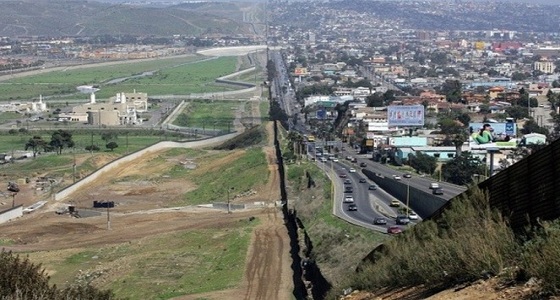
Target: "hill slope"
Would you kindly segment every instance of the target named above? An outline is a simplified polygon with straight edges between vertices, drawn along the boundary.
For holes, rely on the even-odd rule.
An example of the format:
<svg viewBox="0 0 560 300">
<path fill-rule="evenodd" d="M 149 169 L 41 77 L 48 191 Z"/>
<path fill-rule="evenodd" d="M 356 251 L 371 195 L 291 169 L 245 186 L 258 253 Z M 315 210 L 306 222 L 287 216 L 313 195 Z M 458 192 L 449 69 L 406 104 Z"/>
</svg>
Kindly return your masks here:
<svg viewBox="0 0 560 300">
<path fill-rule="evenodd" d="M 224 17 L 223 10 L 218 14 L 213 14 L 205 9 L 199 12 L 195 9 L 186 10 L 179 7 L 155 8 L 120 4 L 116 5 L 96 2 L 48 1 L 29 2 L 25 1 L 0 1 L 0 36 L 20 36 L 44 35 L 51 36 L 85 36 L 109 34 L 114 35 L 170 35 L 174 34 L 197 35 L 212 33 L 232 34 L 249 33 L 251 28 L 240 20 L 236 20 L 231 17 Z M 240 7 L 234 4 L 223 8 L 230 11 L 230 16 L 238 16 L 243 14 L 239 12 Z"/>
</svg>

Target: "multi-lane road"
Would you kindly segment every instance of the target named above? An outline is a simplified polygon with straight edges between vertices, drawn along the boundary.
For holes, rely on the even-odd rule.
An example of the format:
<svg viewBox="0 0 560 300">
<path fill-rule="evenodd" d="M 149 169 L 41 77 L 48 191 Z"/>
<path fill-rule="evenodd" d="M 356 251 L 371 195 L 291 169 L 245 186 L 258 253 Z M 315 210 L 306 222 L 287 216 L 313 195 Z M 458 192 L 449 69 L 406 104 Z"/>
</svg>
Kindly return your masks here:
<svg viewBox="0 0 560 300">
<path fill-rule="evenodd" d="M 358 155 L 350 152 L 339 153 L 338 161 L 328 160 L 324 162 L 319 159 L 316 160 L 317 165 L 328 175 L 332 182 L 334 187 L 333 192 L 334 201 L 333 208 L 333 214 L 353 224 L 382 232 L 387 232 L 387 227 L 396 225 L 395 217 L 399 214 L 397 208 L 389 206 L 391 202 L 396 199 L 389 193 L 378 187 L 374 190 L 369 189 L 369 185 L 375 185 L 375 183 L 368 179 L 361 171 L 360 164 L 365 163 L 365 168 L 372 170 L 382 176 L 392 177 L 394 175 L 403 175 L 388 167 L 370 160 L 367 157 Z M 409 179 L 403 178 L 400 180 L 408 180 L 411 187 L 413 186 L 419 189 L 431 192 L 430 185 L 434 180 L 413 175 Z M 438 182 L 445 192 L 441 197 L 447 200 L 461 193 L 467 189 L 464 187 L 442 182 Z M 387 224 L 382 226 L 373 224 L 374 218 L 386 218 Z M 349 204 L 344 202 L 345 195 L 352 195 L 354 202 Z M 348 208 L 350 204 L 356 204 L 357 211 L 350 211 Z M 352 193 L 345 193 L 345 186 L 351 186 L 353 190 Z M 354 163 L 343 158 L 350 156 L 357 158 Z M 350 185 L 343 182 L 347 179 L 351 180 Z M 413 224 L 421 220 L 412 220 Z M 360 183 L 360 178 L 366 181 Z M 406 208 L 403 202 L 400 206 Z M 356 172 L 349 172 L 352 168 Z M 404 229 L 407 226 L 400 226 Z"/>
</svg>

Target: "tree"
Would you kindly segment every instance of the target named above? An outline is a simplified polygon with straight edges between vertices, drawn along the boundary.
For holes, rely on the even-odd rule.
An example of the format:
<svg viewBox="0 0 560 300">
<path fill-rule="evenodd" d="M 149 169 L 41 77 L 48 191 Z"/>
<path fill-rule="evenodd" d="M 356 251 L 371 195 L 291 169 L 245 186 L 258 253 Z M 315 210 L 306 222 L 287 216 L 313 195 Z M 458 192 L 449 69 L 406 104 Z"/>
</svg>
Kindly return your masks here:
<svg viewBox="0 0 560 300">
<path fill-rule="evenodd" d="M 75 299 L 86 299 L 105 300 L 116 299 L 114 295 L 111 291 L 101 291 L 89 285 L 76 285 L 62 289 L 49 285 L 49 277 L 41 265 L 30 262 L 28 258 L 21 258 L 17 255 L 1 250 L 0 253 L 0 299 L 50 299 L 54 300 Z"/>
<path fill-rule="evenodd" d="M 47 144 L 47 142 L 43 140 L 41 136 L 34 136 L 30 139 L 29 139 L 25 145 L 25 150 L 31 149 L 33 152 L 33 157 L 35 158 L 37 153 L 38 153 L 41 148 L 44 149 Z"/>
<path fill-rule="evenodd" d="M 114 151 L 114 149 L 118 147 L 118 144 L 116 142 L 112 141 L 106 144 L 106 148 L 111 149 L 109 150 Z"/>
<path fill-rule="evenodd" d="M 114 140 L 118 138 L 117 133 L 113 131 L 103 131 L 101 135 L 101 139 L 107 142 Z"/>
<path fill-rule="evenodd" d="M 514 81 L 523 81 L 530 77 L 530 74 L 526 73 L 518 72 L 513 72 L 511 76 L 511 79 Z"/>
<path fill-rule="evenodd" d="M 511 106 L 506 108 L 506 110 L 505 110 L 508 115 L 516 120 L 524 118 L 529 116 L 527 107 L 519 106 L 515 105 L 517 106 Z"/>
<path fill-rule="evenodd" d="M 63 130 L 59 129 L 52 134 L 50 143 L 49 143 L 53 148 L 57 149 L 57 154 L 61 154 L 63 149 L 66 148 L 70 148 L 74 146 L 74 142 L 72 139 L 72 134 L 68 131 Z"/>
<path fill-rule="evenodd" d="M 418 151 L 414 154 L 409 154 L 409 158 L 408 158 L 410 166 L 414 168 L 417 172 L 422 173 L 429 174 L 429 175 L 433 174 L 437 166 L 437 158 L 423 153 Z"/>
<path fill-rule="evenodd" d="M 540 126 L 532 119 L 528 120 L 527 120 L 520 131 L 524 134 L 537 133 L 547 135 L 549 134 L 548 129 L 545 128 Z"/>
<path fill-rule="evenodd" d="M 462 86 L 459 80 L 446 80 L 443 85 L 439 88 L 439 92 L 446 95 L 448 103 L 449 102 L 457 103 L 461 101 L 462 90 Z"/>
<path fill-rule="evenodd" d="M 384 99 L 380 92 L 379 94 L 377 92 L 373 94 L 366 97 L 366 100 L 367 106 L 372 107 L 383 107 L 384 105 Z"/>
<path fill-rule="evenodd" d="M 444 165 L 442 167 L 442 177 L 447 181 L 459 185 L 463 185 L 471 183 L 474 174 L 483 174 L 485 170 L 485 165 L 478 159 L 473 157 L 470 152 L 464 152 L 459 156 L 455 157 Z"/>
<path fill-rule="evenodd" d="M 90 151 L 98 151 L 101 149 L 96 145 L 89 145 L 85 147 L 85 150 Z"/>
</svg>

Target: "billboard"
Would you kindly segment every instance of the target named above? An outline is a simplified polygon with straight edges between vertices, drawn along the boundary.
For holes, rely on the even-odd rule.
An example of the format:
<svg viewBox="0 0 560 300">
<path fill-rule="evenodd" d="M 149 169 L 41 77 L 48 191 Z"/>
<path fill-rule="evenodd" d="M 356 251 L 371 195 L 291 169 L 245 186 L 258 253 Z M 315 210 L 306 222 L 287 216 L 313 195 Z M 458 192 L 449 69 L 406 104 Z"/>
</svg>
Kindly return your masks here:
<svg viewBox="0 0 560 300">
<path fill-rule="evenodd" d="M 469 129 L 470 133 L 469 144 L 471 150 L 484 150 L 507 149 L 514 149 L 518 147 L 518 138 L 516 140 L 517 124 L 513 122 L 508 122 L 504 123 L 469 123 Z M 476 136 L 480 135 L 480 131 L 484 124 L 489 124 L 492 130 L 491 131 L 492 141 L 480 143 Z"/>
<path fill-rule="evenodd" d="M 307 68 L 303 68 L 299 67 L 301 68 L 295 68 L 294 74 L 300 76 L 307 75 L 308 73 L 308 72 Z"/>
<path fill-rule="evenodd" d="M 387 115 L 388 125 L 389 127 L 400 126 L 424 126 L 424 118 L 425 110 L 424 106 L 420 105 L 403 105 L 401 106 L 388 106 Z"/>
<path fill-rule="evenodd" d="M 517 124 L 513 122 L 497 123 L 488 123 L 472 122 L 474 123 L 469 123 L 469 130 L 472 130 L 472 132 L 476 132 L 480 130 L 483 126 L 485 124 L 490 124 L 492 128 L 495 135 L 507 135 L 511 137 L 512 137 L 516 136 L 517 128 Z"/>
</svg>

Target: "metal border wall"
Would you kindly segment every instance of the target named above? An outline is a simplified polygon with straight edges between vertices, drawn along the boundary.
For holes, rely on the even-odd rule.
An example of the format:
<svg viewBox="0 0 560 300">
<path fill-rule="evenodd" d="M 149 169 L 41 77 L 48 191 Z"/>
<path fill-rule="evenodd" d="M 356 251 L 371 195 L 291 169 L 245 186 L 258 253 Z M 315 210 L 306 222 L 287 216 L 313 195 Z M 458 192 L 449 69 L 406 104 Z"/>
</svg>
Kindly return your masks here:
<svg viewBox="0 0 560 300">
<path fill-rule="evenodd" d="M 479 184 L 480 189 L 488 191 L 490 206 L 497 209 L 508 218 L 513 228 L 517 228 L 536 223 L 540 220 L 552 220 L 560 217 L 560 139 L 548 146 L 531 155 Z M 447 207 L 452 204 L 453 198 L 430 218 L 438 218 Z"/>
</svg>

